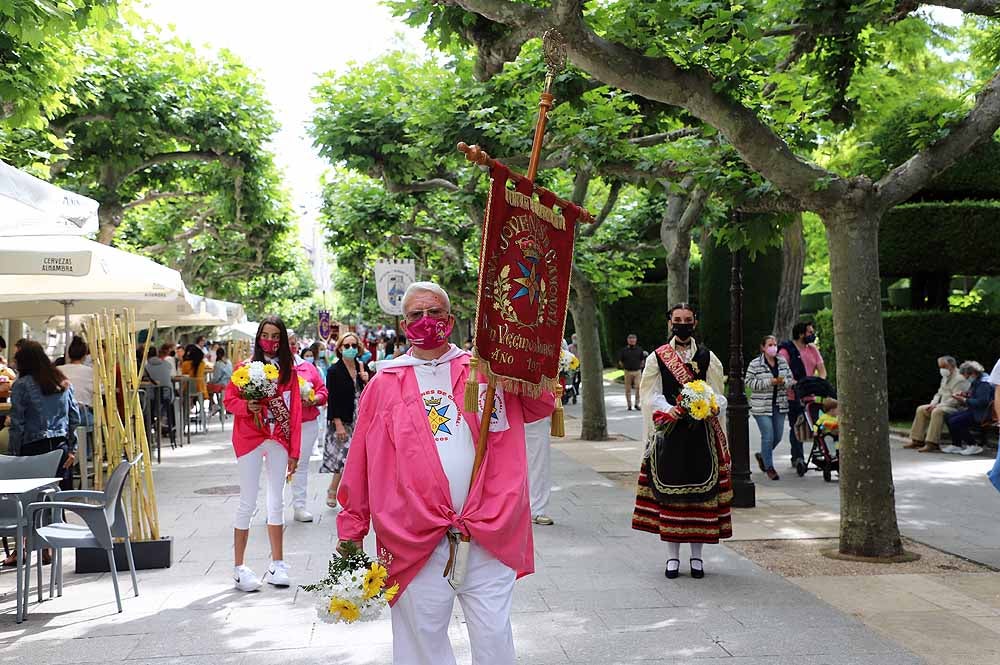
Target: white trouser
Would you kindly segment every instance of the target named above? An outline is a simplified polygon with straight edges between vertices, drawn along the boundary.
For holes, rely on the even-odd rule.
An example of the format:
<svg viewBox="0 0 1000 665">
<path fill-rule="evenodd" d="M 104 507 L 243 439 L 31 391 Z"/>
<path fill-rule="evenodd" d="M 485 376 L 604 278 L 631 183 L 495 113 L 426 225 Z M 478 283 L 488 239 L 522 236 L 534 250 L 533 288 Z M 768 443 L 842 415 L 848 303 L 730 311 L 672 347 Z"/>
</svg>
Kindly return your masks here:
<svg viewBox="0 0 1000 665">
<path fill-rule="evenodd" d="M 456 593 L 443 574 L 449 555 L 448 541 L 445 537 L 438 545 L 429 560 L 403 593 L 391 611 L 393 638 L 393 665 L 455 665 L 456 661 L 448 635 L 456 595 L 461 603 L 469 632 L 473 665 L 515 665 L 516 661 L 510 618 L 515 576 L 515 571 L 500 562 L 473 540 L 470 550 L 468 571 L 464 582 Z"/>
<path fill-rule="evenodd" d="M 307 500 L 307 490 L 309 470 L 309 460 L 317 440 L 319 431 L 319 418 L 311 421 L 304 421 L 301 425 L 301 440 L 300 457 L 297 469 L 292 480 L 292 507 L 305 509 Z"/>
<path fill-rule="evenodd" d="M 267 507 L 267 525 L 283 525 L 283 491 L 287 469 L 288 453 L 282 445 L 273 440 L 266 440 L 254 450 L 238 458 L 237 463 L 240 485 L 240 496 L 234 525 L 235 529 L 249 530 L 253 513 L 256 507 L 260 483 L 261 470 L 264 469 Z"/>
<path fill-rule="evenodd" d="M 551 417 L 547 417 L 539 421 L 525 424 L 525 431 L 530 507 L 532 517 L 544 514 L 550 498 L 551 488 L 550 462 L 551 458 L 550 437 Z"/>
</svg>

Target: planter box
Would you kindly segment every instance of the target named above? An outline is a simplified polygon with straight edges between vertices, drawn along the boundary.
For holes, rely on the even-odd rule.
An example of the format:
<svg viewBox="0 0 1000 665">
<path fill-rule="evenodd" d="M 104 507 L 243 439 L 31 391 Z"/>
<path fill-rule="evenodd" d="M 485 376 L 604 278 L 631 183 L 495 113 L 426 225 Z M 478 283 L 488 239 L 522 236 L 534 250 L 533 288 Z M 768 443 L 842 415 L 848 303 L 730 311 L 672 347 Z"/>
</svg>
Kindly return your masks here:
<svg viewBox="0 0 1000 665">
<path fill-rule="evenodd" d="M 136 570 L 170 568 L 172 563 L 172 537 L 166 536 L 157 541 L 135 541 L 131 543 L 134 562 Z M 76 548 L 76 554 L 75 573 L 109 572 L 109 565 L 106 550 L 91 548 Z M 115 543 L 114 552 L 116 567 L 118 571 L 128 571 L 128 558 L 123 543 Z"/>
</svg>

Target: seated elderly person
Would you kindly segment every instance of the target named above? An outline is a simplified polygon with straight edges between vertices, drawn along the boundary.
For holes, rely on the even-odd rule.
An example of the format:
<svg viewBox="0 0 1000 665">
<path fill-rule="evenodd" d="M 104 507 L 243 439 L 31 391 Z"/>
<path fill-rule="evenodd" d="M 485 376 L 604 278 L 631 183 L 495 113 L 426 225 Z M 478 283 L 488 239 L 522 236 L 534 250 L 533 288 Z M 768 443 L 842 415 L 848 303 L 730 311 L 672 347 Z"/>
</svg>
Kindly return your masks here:
<svg viewBox="0 0 1000 665">
<path fill-rule="evenodd" d="M 993 396 L 993 388 L 982 365 L 974 361 L 965 361 L 960 367 L 960 372 L 970 383 L 968 390 L 954 394 L 961 410 L 947 418 L 947 425 L 954 445 L 941 449 L 946 452 L 969 456 L 981 453 L 982 449 L 971 436 L 970 429 L 973 425 L 983 423 L 988 415 Z"/>
<path fill-rule="evenodd" d="M 929 404 L 922 405 L 917 408 L 911 429 L 911 441 L 902 447 L 909 449 L 918 449 L 918 452 L 936 452 L 939 448 L 940 440 L 946 417 L 955 413 L 960 409 L 960 405 L 953 395 L 966 391 L 970 383 L 958 371 L 956 358 L 949 356 L 941 356 L 937 361 L 941 377 L 939 387 Z"/>
</svg>

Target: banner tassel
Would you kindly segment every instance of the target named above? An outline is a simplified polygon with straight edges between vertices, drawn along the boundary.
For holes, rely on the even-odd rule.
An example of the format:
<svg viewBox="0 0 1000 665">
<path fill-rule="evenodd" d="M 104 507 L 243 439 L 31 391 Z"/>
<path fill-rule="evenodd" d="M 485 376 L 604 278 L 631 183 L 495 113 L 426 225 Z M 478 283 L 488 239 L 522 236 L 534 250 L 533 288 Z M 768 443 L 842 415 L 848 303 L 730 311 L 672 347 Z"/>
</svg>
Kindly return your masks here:
<svg viewBox="0 0 1000 665">
<path fill-rule="evenodd" d="M 555 389 L 555 409 L 552 415 L 550 433 L 552 437 L 565 437 L 565 417 L 562 399 L 564 389 L 560 386 Z"/>
<path fill-rule="evenodd" d="M 479 392 L 478 369 L 479 361 L 478 356 L 474 353 L 470 361 L 470 367 L 465 387 L 464 400 L 464 411 L 478 414 L 479 408 Z"/>
</svg>

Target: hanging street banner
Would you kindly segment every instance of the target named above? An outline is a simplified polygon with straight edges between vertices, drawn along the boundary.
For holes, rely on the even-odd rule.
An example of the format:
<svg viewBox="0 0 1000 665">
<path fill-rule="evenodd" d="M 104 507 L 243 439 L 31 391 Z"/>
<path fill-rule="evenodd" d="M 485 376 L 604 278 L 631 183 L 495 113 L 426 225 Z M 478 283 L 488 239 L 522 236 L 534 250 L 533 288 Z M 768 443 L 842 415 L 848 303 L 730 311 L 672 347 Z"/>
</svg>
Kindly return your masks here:
<svg viewBox="0 0 1000 665">
<path fill-rule="evenodd" d="M 384 313 L 397 317 L 402 316 L 402 301 L 404 293 L 411 283 L 415 282 L 415 262 L 411 259 L 379 259 L 375 265 L 375 275 L 378 304 Z"/>
<path fill-rule="evenodd" d="M 512 178 L 509 168 L 496 161 L 491 168 L 491 187 L 487 206 L 480 260 L 481 271 L 479 284 L 475 341 L 480 369 L 510 392 L 536 395 L 545 390 L 554 390 L 558 383 L 560 350 L 567 311 L 576 222 L 584 211 L 571 203 L 558 210 L 554 208 L 556 195 L 540 188 L 537 199 L 532 193 L 533 184 L 524 178 Z M 513 189 L 507 185 L 509 181 L 515 182 Z"/>
</svg>

